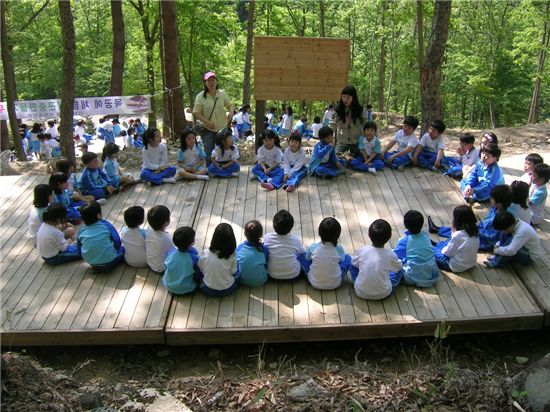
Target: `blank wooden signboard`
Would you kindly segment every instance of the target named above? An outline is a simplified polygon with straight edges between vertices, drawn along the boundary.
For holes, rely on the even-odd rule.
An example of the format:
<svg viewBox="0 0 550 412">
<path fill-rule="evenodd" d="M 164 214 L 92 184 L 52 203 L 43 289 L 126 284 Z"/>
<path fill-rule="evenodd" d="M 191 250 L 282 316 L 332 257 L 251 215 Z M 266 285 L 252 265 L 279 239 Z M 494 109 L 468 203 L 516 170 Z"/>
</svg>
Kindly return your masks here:
<svg viewBox="0 0 550 412">
<path fill-rule="evenodd" d="M 339 99 L 342 88 L 347 85 L 350 65 L 350 39 L 286 37 L 254 37 L 254 91 L 255 100 L 286 100 L 333 101 Z"/>
</svg>

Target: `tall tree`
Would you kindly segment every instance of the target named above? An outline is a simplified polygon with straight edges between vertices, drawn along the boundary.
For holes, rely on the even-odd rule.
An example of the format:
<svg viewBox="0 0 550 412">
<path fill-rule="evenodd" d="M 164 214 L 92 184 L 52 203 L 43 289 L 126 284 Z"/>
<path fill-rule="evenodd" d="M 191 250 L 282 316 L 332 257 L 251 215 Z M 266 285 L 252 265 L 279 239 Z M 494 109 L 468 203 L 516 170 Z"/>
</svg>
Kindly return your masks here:
<svg viewBox="0 0 550 412">
<path fill-rule="evenodd" d="M 248 6 L 247 29 L 247 37 L 246 52 L 244 70 L 243 93 L 243 105 L 250 104 L 250 86 L 251 72 L 252 50 L 253 46 L 254 26 L 255 0 L 250 0 Z"/>
<path fill-rule="evenodd" d="M 111 72 L 110 91 L 110 96 L 118 96 L 123 94 L 123 77 L 124 65 L 125 43 L 125 29 L 122 11 L 122 2 L 119 0 L 111 0 L 112 31 L 113 31 L 112 64 Z"/>
<path fill-rule="evenodd" d="M 424 65 L 424 35 L 423 12 L 423 4 L 422 0 L 417 0 L 417 11 L 416 15 L 417 19 L 417 31 L 418 53 L 419 81 L 420 94 L 422 94 L 422 69 L 421 69 Z M 421 126 L 421 136 L 425 126 L 423 123 Z"/>
<path fill-rule="evenodd" d="M 544 21 L 542 37 L 538 57 L 537 68 L 533 92 L 527 124 L 535 124 L 537 120 L 538 102 L 540 93 L 541 85 L 545 62 L 547 47 L 548 49 L 550 35 L 549 30 L 550 4 L 550 0 L 546 0 L 545 2 L 543 15 Z"/>
<path fill-rule="evenodd" d="M 441 76 L 441 70 L 448 36 L 451 10 L 451 0 L 436 0 L 434 14 L 432 21 L 431 32 L 428 46 L 423 64 L 421 68 L 421 100 L 422 122 L 423 126 L 429 125 L 431 121 L 442 118 L 443 112 L 443 107 L 440 94 Z"/>
<path fill-rule="evenodd" d="M 381 0 L 381 9 L 380 13 L 381 19 L 380 27 L 382 28 L 382 32 L 380 44 L 380 56 L 379 63 L 378 80 L 377 103 L 377 108 L 379 112 L 384 112 L 384 97 L 385 75 L 385 63 L 386 55 L 385 46 L 386 36 L 384 32 L 385 18 L 385 12 L 387 8 L 387 0 Z"/>
<path fill-rule="evenodd" d="M 7 1 L 0 1 L 0 21 L 1 47 L 2 49 L 1 54 L 6 91 L 8 115 L 13 142 L 15 147 L 18 160 L 23 161 L 26 159 L 21 142 L 21 137 L 19 133 L 19 126 L 15 108 L 15 101 L 17 97 L 16 90 L 16 85 L 14 68 L 11 56 L 11 51 L 7 31 L 5 14 Z"/>
<path fill-rule="evenodd" d="M 320 37 L 325 37 L 325 5 L 323 0 L 320 0 L 319 3 L 319 9 L 320 15 L 319 13 L 320 23 Z"/>
<path fill-rule="evenodd" d="M 72 134 L 72 126 L 74 110 L 75 86 L 75 72 L 76 50 L 75 33 L 70 1 L 59 0 L 58 4 L 62 35 L 63 53 L 62 73 L 64 81 L 61 89 L 60 126 L 60 144 L 62 154 L 69 160 L 75 161 L 75 155 Z"/>
<path fill-rule="evenodd" d="M 179 61 L 180 57 L 179 52 L 179 39 L 176 15 L 176 3 L 172 0 L 159 0 L 161 21 L 162 51 L 161 55 L 163 58 L 163 78 L 165 82 L 164 88 L 168 91 L 163 94 L 164 106 L 168 112 L 165 112 L 163 118 L 163 128 L 164 136 L 174 140 L 178 138 L 183 131 L 185 123 L 183 99 L 180 83 Z"/>
</svg>

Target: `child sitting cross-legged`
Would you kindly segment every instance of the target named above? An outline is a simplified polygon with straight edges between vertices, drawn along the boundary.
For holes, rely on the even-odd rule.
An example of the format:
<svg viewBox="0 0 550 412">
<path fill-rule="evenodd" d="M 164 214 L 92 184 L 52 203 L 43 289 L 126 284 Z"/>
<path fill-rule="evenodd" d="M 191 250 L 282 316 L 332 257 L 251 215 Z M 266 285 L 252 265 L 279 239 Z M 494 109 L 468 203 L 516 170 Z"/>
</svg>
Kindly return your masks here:
<svg viewBox="0 0 550 412">
<path fill-rule="evenodd" d="M 323 126 L 319 131 L 319 136 L 320 142 L 317 143 L 314 148 L 309 166 L 309 171 L 310 175 L 315 175 L 323 177 L 334 177 L 345 172 L 346 161 L 337 157 L 335 150 L 334 131 L 328 126 Z"/>
<path fill-rule="evenodd" d="M 29 216 L 27 221 L 28 227 L 28 233 L 31 238 L 35 240 L 38 231 L 43 221 L 43 213 L 49 205 L 54 204 L 54 193 L 51 187 L 46 184 L 39 184 L 33 188 L 33 204 L 29 212 Z M 65 238 L 70 238 L 74 237 L 76 232 L 74 226 L 65 222 L 64 224 L 57 227 L 64 232 Z"/>
<path fill-rule="evenodd" d="M 165 260 L 164 264 L 165 268 L 162 280 L 164 286 L 172 293 L 177 295 L 181 295 L 193 292 L 197 286 L 195 279 L 198 273 L 197 266 L 199 258 L 197 250 L 193 246 L 195 239 L 195 231 L 189 226 L 177 228 L 173 235 L 173 242 L 177 249 L 169 253 Z"/>
<path fill-rule="evenodd" d="M 404 225 L 407 230 L 404 237 L 399 240 L 394 250 L 397 256 L 403 263 L 402 275 L 404 283 L 418 286 L 419 287 L 431 287 L 440 277 L 440 272 L 437 265 L 432 247 L 431 241 L 428 233 L 422 230 L 424 219 L 422 214 L 415 210 L 411 210 L 404 214 Z"/>
<path fill-rule="evenodd" d="M 414 133 L 419 124 L 419 122 L 417 118 L 413 116 L 405 116 L 401 130 L 396 133 L 391 142 L 386 145 L 382 151 L 381 157 L 389 167 L 402 171 L 406 165 L 410 164 L 412 160 L 412 153 L 415 149 L 418 143 L 418 140 Z M 398 146 L 397 151 L 389 152 L 396 143 Z"/>
<path fill-rule="evenodd" d="M 147 267 L 146 252 L 146 231 L 140 227 L 144 222 L 145 214 L 144 209 L 140 206 L 132 206 L 124 211 L 124 221 L 126 225 L 121 231 L 121 235 L 122 243 L 125 249 L 125 253 L 124 257 L 127 264 L 133 267 Z"/>
<path fill-rule="evenodd" d="M 54 192 L 54 203 L 62 205 L 66 210 L 67 220 L 72 223 L 77 225 L 80 224 L 80 216 L 79 207 L 83 205 L 83 202 L 73 203 L 69 194 L 68 193 L 68 175 L 60 172 L 54 172 L 49 179 L 49 184 Z"/>
<path fill-rule="evenodd" d="M 190 129 L 185 129 L 182 133 L 180 139 L 180 148 L 178 151 L 177 159 L 180 169 L 177 176 L 184 179 L 199 180 L 209 180 L 208 173 L 205 160 L 206 156 L 202 147 L 198 145 L 195 133 Z"/>
<path fill-rule="evenodd" d="M 461 189 L 464 199 L 468 202 L 482 202 L 490 199 L 491 189 L 496 186 L 504 183 L 504 175 L 498 164 L 501 153 L 500 148 L 495 144 L 489 142 L 481 151 L 481 159 L 468 177 L 461 180 Z"/>
<path fill-rule="evenodd" d="M 262 188 L 269 190 L 279 189 L 282 185 L 284 173 L 283 169 L 281 168 L 282 156 L 282 152 L 280 148 L 280 141 L 278 136 L 270 129 L 263 131 L 260 137 L 263 142 L 262 146 L 258 149 L 257 158 L 258 163 L 252 168 L 252 172 L 260 182 Z"/>
<path fill-rule="evenodd" d="M 308 279 L 310 283 L 314 288 L 322 290 L 330 290 L 338 288 L 341 284 L 348 271 L 351 261 L 351 257 L 346 255 L 342 246 L 338 242 L 341 232 L 341 226 L 335 218 L 327 217 L 322 220 L 319 226 L 318 233 L 322 243 L 313 243 L 308 249 L 305 258 L 304 270 L 307 274 Z"/>
<path fill-rule="evenodd" d="M 94 197 L 89 195 L 87 196 L 80 193 L 80 190 L 77 177 L 75 173 L 75 163 L 65 158 L 61 158 L 56 161 L 55 166 L 55 171 L 65 173 L 68 177 L 68 184 L 67 191 L 71 199 L 71 204 L 78 207 L 83 206 L 87 202 L 94 200 Z"/>
<path fill-rule="evenodd" d="M 360 137 L 358 145 L 361 156 L 355 157 L 351 162 L 351 167 L 355 170 L 372 173 L 376 175 L 376 171 L 384 169 L 384 162 L 380 159 L 381 149 L 380 141 L 377 135 L 377 125 L 373 122 L 366 122 L 363 128 L 363 136 Z"/>
<path fill-rule="evenodd" d="M 55 204 L 50 206 L 44 211 L 43 216 L 44 221 L 39 228 L 37 235 L 36 244 L 38 252 L 45 262 L 51 265 L 56 265 L 72 261 L 82 259 L 76 245 L 72 244 L 73 240 L 66 240 L 64 234 L 58 227 L 64 224 L 66 220 L 66 210 L 61 204 Z"/>
<path fill-rule="evenodd" d="M 211 154 L 211 162 L 208 168 L 208 172 L 214 176 L 223 177 L 238 177 L 240 169 L 240 165 L 237 161 L 240 156 L 237 146 L 233 144 L 232 134 L 231 129 L 225 128 L 219 132 L 216 138 L 216 145 Z"/>
<path fill-rule="evenodd" d="M 547 197 L 547 190 L 546 185 L 550 179 L 550 166 L 543 164 L 538 164 L 533 168 L 532 175 L 532 182 L 529 194 L 529 206 L 532 215 L 531 220 L 531 224 L 537 225 L 543 222 L 544 210 Z"/>
<path fill-rule="evenodd" d="M 509 212 L 505 211 L 499 213 L 495 216 L 494 223 L 494 227 L 501 232 L 502 236 L 500 241 L 496 244 L 493 251 L 494 255 L 484 262 L 487 267 L 492 268 L 500 267 L 507 263 L 516 262 L 525 265 L 531 264 L 531 257 L 538 257 L 540 252 L 540 241 L 534 228 L 528 224 L 516 218 Z"/>
<path fill-rule="evenodd" d="M 83 206 L 80 210 L 82 219 L 85 225 L 79 231 L 77 237 L 77 247 L 82 257 L 92 268 L 96 272 L 107 272 L 114 268 L 117 264 L 123 260 L 125 251 L 118 233 L 112 224 L 107 221 L 102 219 L 101 207 L 98 202 L 92 201 Z"/>
<path fill-rule="evenodd" d="M 175 249 L 171 236 L 166 230 L 170 223 L 170 211 L 166 206 L 160 205 L 156 205 L 148 211 L 147 216 L 149 227 L 146 234 L 146 260 L 149 267 L 156 272 L 161 274 L 164 270 L 164 263 L 168 254 Z"/>
<path fill-rule="evenodd" d="M 118 161 L 118 154 L 120 150 L 117 144 L 113 142 L 105 144 L 102 153 L 103 169 L 105 173 L 110 180 L 114 188 L 123 191 L 127 186 L 138 183 L 131 175 L 127 174 L 125 175 L 121 173 L 120 167 Z"/>
<path fill-rule="evenodd" d="M 264 245 L 268 248 L 270 253 L 267 267 L 269 276 L 274 279 L 285 280 L 289 280 L 297 278 L 303 272 L 302 268 L 304 265 L 306 251 L 300 239 L 296 236 L 290 233 L 294 225 L 294 217 L 286 210 L 280 210 L 273 216 L 273 227 L 276 233 L 269 233 L 264 236 Z"/>
<path fill-rule="evenodd" d="M 239 275 L 237 261 L 235 254 L 236 246 L 236 241 L 232 227 L 226 223 L 220 223 L 215 229 L 211 240 L 210 247 L 204 250 L 200 256 L 198 266 L 200 270 L 199 274 L 201 291 L 208 296 L 217 297 L 226 296 L 234 292 L 238 285 Z"/>
<path fill-rule="evenodd" d="M 101 169 L 99 166 L 99 160 L 97 154 L 93 152 L 86 152 L 82 157 L 82 161 L 85 166 L 79 181 L 79 185 L 84 195 L 92 195 L 96 200 L 101 201 L 98 203 L 104 203 L 106 200 L 101 200 L 111 195 L 115 192 L 115 188 L 108 177 Z"/>
<path fill-rule="evenodd" d="M 372 246 L 366 246 L 359 249 L 356 254 L 352 257 L 350 269 L 350 274 L 354 284 L 355 292 L 359 298 L 376 300 L 385 298 L 395 291 L 401 280 L 403 264 L 397 257 L 393 250 L 384 248 L 385 244 L 391 239 L 392 229 L 388 222 L 382 219 L 377 219 L 369 227 L 368 235 L 372 243 Z"/>
<path fill-rule="evenodd" d="M 268 248 L 263 244 L 261 240 L 263 233 L 263 228 L 260 222 L 253 220 L 246 223 L 244 230 L 246 241 L 240 244 L 237 248 L 236 254 L 240 273 L 239 283 L 243 284 L 250 287 L 257 287 L 266 283 L 268 279 L 267 268 L 267 263 L 269 255 Z"/>
<path fill-rule="evenodd" d="M 143 132 L 142 169 L 140 176 L 141 180 L 147 182 L 151 185 L 160 185 L 164 183 L 174 183 L 177 170 L 175 166 L 168 165 L 168 153 L 166 145 L 162 141 L 162 137 L 159 130 L 153 127 L 149 127 Z"/>
<path fill-rule="evenodd" d="M 302 179 L 307 175 L 306 156 L 301 144 L 301 138 L 295 135 L 291 135 L 288 141 L 288 145 L 283 154 L 283 168 L 284 172 L 283 181 L 283 189 L 289 193 L 294 191 Z"/>
<path fill-rule="evenodd" d="M 468 177 L 468 176 L 476 165 L 479 160 L 479 149 L 474 146 L 475 142 L 475 138 L 472 134 L 466 133 L 459 136 L 459 147 L 457 150 L 459 157 L 451 157 L 447 156 L 446 160 L 448 168 L 444 174 L 458 180 Z"/>
<path fill-rule="evenodd" d="M 421 167 L 433 170 L 436 170 L 447 165 L 445 155 L 444 157 L 445 143 L 443 136 L 446 126 L 441 120 L 434 120 L 430 125 L 428 132 L 423 135 L 418 144 L 414 152 L 412 159 L 412 163 Z"/>
</svg>

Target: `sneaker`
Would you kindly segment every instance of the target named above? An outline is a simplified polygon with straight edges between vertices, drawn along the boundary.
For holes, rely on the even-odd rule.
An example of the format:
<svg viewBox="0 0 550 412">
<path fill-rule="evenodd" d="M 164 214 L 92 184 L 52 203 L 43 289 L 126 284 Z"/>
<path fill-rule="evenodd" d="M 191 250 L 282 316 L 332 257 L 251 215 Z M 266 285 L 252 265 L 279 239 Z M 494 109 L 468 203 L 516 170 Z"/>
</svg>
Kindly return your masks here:
<svg viewBox="0 0 550 412">
<path fill-rule="evenodd" d="M 272 184 L 267 182 L 263 182 L 262 184 L 261 182 L 261 187 L 267 190 L 274 190 L 275 188 Z"/>
<path fill-rule="evenodd" d="M 405 166 L 406 165 L 402 164 L 398 166 L 397 169 L 398 171 L 402 172 L 404 170 Z"/>
<path fill-rule="evenodd" d="M 162 181 L 164 183 L 176 183 L 176 178 L 174 177 L 170 177 L 172 178 L 163 178 Z"/>
<path fill-rule="evenodd" d="M 490 269 L 494 269 L 496 268 L 495 264 L 488 260 L 484 260 L 486 261 L 483 261 L 484 266 Z"/>
<path fill-rule="evenodd" d="M 240 175 L 240 174 L 239 172 L 235 172 L 230 175 L 233 177 L 237 177 L 237 179 Z"/>
<path fill-rule="evenodd" d="M 102 205 L 106 204 L 106 199 L 104 198 L 100 199 L 98 199 L 97 202 L 98 204 Z"/>
<path fill-rule="evenodd" d="M 285 191 L 289 193 L 293 192 L 296 188 L 294 185 L 288 185 L 287 187 L 286 185 Z"/>
<path fill-rule="evenodd" d="M 368 172 L 374 175 L 378 174 L 377 173 L 377 170 L 373 167 L 371 167 L 367 169 Z"/>
<path fill-rule="evenodd" d="M 253 174 L 252 173 L 249 179 L 249 181 L 252 181 L 257 179 L 257 176 Z"/>
<path fill-rule="evenodd" d="M 140 178 L 136 178 L 134 181 L 134 184 L 142 183 L 144 181 Z"/>
<path fill-rule="evenodd" d="M 203 180 L 207 181 L 209 180 L 209 176 L 207 175 L 195 175 L 197 176 L 197 180 Z"/>
<path fill-rule="evenodd" d="M 428 222 L 429 232 L 431 233 L 435 233 L 435 234 L 439 232 L 439 227 L 436 225 L 431 217 L 432 216 L 428 216 Z"/>
</svg>

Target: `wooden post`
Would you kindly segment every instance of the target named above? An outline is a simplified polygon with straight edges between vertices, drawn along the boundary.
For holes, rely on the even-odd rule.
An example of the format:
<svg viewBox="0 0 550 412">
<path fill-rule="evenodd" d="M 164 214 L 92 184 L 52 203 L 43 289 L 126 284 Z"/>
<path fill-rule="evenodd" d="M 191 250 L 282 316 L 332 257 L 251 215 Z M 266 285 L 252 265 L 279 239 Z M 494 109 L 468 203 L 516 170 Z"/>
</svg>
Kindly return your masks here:
<svg viewBox="0 0 550 412">
<path fill-rule="evenodd" d="M 256 100 L 255 103 L 255 151 L 257 151 L 259 144 L 259 136 L 264 130 L 264 119 L 266 111 L 266 100 Z"/>
</svg>

